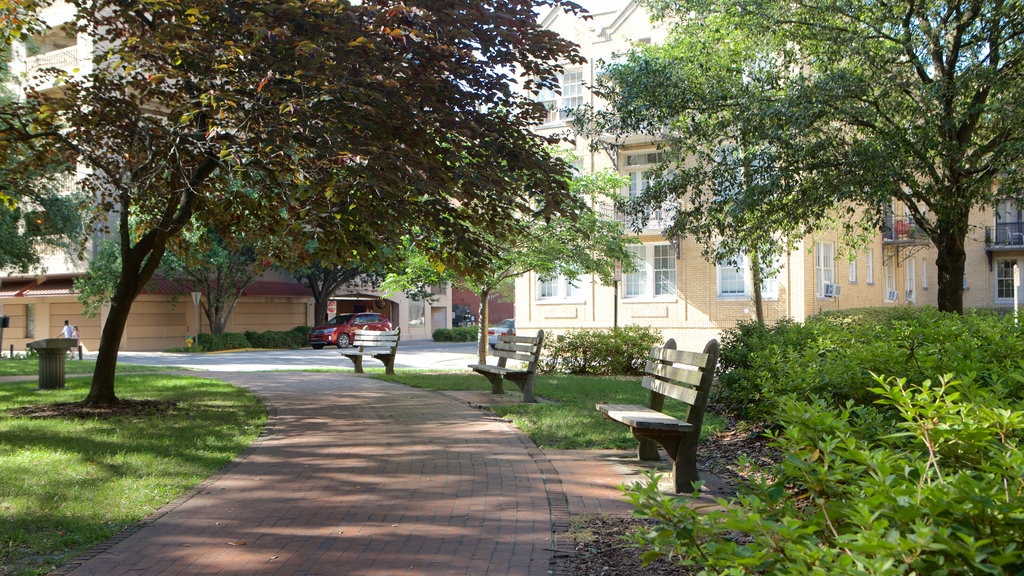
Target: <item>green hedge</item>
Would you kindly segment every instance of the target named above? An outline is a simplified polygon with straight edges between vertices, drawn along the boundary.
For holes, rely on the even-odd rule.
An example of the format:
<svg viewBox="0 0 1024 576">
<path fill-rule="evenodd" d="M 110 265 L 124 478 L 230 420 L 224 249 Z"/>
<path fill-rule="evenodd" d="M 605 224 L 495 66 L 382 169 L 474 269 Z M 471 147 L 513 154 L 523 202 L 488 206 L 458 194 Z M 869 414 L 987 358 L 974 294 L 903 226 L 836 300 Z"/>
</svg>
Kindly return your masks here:
<svg viewBox="0 0 1024 576">
<path fill-rule="evenodd" d="M 558 335 L 545 340 L 540 368 L 541 372 L 600 375 L 637 375 L 643 373 L 648 353 L 652 347 L 662 342 L 661 334 L 648 327 L 632 325 L 626 327 L 609 330 L 581 330 Z"/>
<path fill-rule="evenodd" d="M 887 310 L 859 310 L 818 315 L 801 324 L 787 320 L 765 328 L 749 321 L 724 332 L 718 385 L 712 390 L 712 401 L 742 418 L 761 421 L 775 421 L 779 411 L 778 400 L 788 393 L 800 398 L 819 397 L 832 406 L 842 407 L 849 401 L 861 406 L 871 404 L 876 396 L 869 390 L 876 385 L 873 375 L 900 376 L 917 383 L 943 374 L 976 375 L 976 380 L 989 384 L 1001 379 L 1007 374 L 1024 371 L 1024 332 L 1013 324 L 1013 318 L 988 311 L 973 311 L 962 317 L 941 312 L 929 307 L 900 307 Z"/>
<path fill-rule="evenodd" d="M 218 335 L 206 333 L 199 333 L 196 344 L 191 349 L 175 349 L 184 351 L 203 352 L 209 352 L 250 348 L 277 349 L 297 349 L 306 345 L 307 336 L 310 329 L 308 326 L 297 326 L 289 331 L 266 331 L 262 332 L 248 331 L 244 333 L 225 333 Z"/>
<path fill-rule="evenodd" d="M 443 328 L 435 329 L 432 334 L 434 342 L 473 342 L 477 341 L 479 334 L 479 327 L 475 326 L 464 326 L 466 327 L 448 328 Z"/>
</svg>

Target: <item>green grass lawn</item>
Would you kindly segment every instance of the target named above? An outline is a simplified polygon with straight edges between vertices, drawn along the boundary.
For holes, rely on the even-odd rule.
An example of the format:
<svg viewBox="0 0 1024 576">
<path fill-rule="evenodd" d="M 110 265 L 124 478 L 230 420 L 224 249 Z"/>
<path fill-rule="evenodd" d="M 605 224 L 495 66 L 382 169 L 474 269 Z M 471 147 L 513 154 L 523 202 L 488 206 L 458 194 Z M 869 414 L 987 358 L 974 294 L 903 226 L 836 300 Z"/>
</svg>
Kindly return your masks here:
<svg viewBox="0 0 1024 576">
<path fill-rule="evenodd" d="M 0 377 L 17 376 L 37 376 L 39 371 L 38 364 L 38 357 L 30 358 L 0 359 Z M 95 360 L 65 360 L 65 373 L 70 375 L 75 374 L 91 374 L 95 369 Z M 125 364 L 118 364 L 117 369 L 118 374 L 126 373 L 164 371 L 175 369 L 167 367 L 159 367 Z"/>
<path fill-rule="evenodd" d="M 494 405 L 489 409 L 501 416 L 509 419 L 540 447 L 550 449 L 631 449 L 636 447 L 637 442 L 627 427 L 603 418 L 594 406 L 601 402 L 620 404 L 647 404 L 648 391 L 640 386 L 640 377 L 625 378 L 560 375 L 538 375 L 535 384 L 535 394 L 545 402 L 534 404 Z M 399 370 L 392 376 L 373 372 L 374 377 L 429 390 L 473 390 L 490 392 L 490 384 L 483 376 L 469 372 L 432 372 Z M 725 419 L 707 412 L 702 429 L 703 438 L 725 427 Z M 678 418 L 685 418 L 686 406 L 670 399 L 666 403 L 666 412 Z M 516 389 L 513 383 L 505 383 L 506 389 Z"/>
<path fill-rule="evenodd" d="M 171 412 L 160 415 L 134 415 L 102 419 L 13 417 L 8 410 L 13 408 L 82 400 L 88 392 L 89 378 L 68 378 L 65 390 L 38 390 L 35 381 L 0 383 L 0 536 L 0 575 L 42 575 L 149 514 L 216 472 L 252 443 L 265 425 L 266 408 L 249 391 L 207 378 L 151 374 L 119 375 L 115 386 L 119 398 L 177 402 Z"/>
</svg>

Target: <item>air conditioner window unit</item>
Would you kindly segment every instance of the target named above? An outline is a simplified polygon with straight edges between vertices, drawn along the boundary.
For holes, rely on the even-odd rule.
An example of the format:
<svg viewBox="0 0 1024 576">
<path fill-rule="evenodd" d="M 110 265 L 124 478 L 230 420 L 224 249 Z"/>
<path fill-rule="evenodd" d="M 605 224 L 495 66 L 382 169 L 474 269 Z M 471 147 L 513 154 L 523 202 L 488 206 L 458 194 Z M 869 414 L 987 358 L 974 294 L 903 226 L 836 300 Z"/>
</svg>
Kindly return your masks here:
<svg viewBox="0 0 1024 576">
<path fill-rule="evenodd" d="M 905 299 L 909 301 L 913 301 L 914 299 L 914 290 L 912 289 L 907 289 L 905 293 Z"/>
<path fill-rule="evenodd" d="M 888 291 L 886 299 L 890 301 L 894 301 L 898 300 L 898 292 L 895 290 L 892 290 Z"/>
<path fill-rule="evenodd" d="M 835 297 L 835 292 L 836 284 L 826 283 L 824 285 L 824 297 L 831 298 Z"/>
</svg>

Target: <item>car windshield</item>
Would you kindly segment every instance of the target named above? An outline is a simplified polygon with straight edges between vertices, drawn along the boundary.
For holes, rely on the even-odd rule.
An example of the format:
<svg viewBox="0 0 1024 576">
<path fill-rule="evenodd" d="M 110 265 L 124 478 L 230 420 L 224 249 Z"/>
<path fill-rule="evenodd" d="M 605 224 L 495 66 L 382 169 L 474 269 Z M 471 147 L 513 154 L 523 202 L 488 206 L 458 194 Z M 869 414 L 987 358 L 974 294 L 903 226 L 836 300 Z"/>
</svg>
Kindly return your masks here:
<svg viewBox="0 0 1024 576">
<path fill-rule="evenodd" d="M 497 324 L 498 327 L 507 328 L 511 328 L 514 324 L 514 320 L 510 319 L 507 319 L 502 321 Z"/>
<path fill-rule="evenodd" d="M 354 315 L 355 314 L 345 314 L 336 316 L 327 323 L 331 325 L 336 325 L 347 324 Z"/>
</svg>

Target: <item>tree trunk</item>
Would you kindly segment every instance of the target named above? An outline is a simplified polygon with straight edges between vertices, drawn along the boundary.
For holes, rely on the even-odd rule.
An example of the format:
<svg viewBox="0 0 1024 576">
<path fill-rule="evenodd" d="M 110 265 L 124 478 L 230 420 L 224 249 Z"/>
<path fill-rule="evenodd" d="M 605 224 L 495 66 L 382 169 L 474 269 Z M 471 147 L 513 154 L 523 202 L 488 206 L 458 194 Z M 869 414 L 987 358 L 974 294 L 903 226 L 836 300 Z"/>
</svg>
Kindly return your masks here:
<svg viewBox="0 0 1024 576">
<path fill-rule="evenodd" d="M 963 282 L 965 270 L 966 258 L 965 243 L 966 231 L 960 232 L 957 227 L 944 228 L 938 227 L 943 232 L 933 240 L 939 252 L 936 261 L 938 272 L 938 288 L 937 305 L 939 310 L 963 315 Z"/>
<path fill-rule="evenodd" d="M 479 324 L 478 353 L 478 364 L 485 364 L 488 350 L 488 338 L 487 329 L 489 325 L 489 308 L 488 304 L 490 291 L 485 289 L 479 293 L 480 301 L 478 312 Z"/>
<path fill-rule="evenodd" d="M 753 250 L 750 255 L 750 259 L 753 290 L 753 299 L 754 303 L 756 320 L 759 324 L 764 325 L 765 321 L 763 305 L 763 298 L 762 289 L 764 280 L 760 257 Z"/>
</svg>

